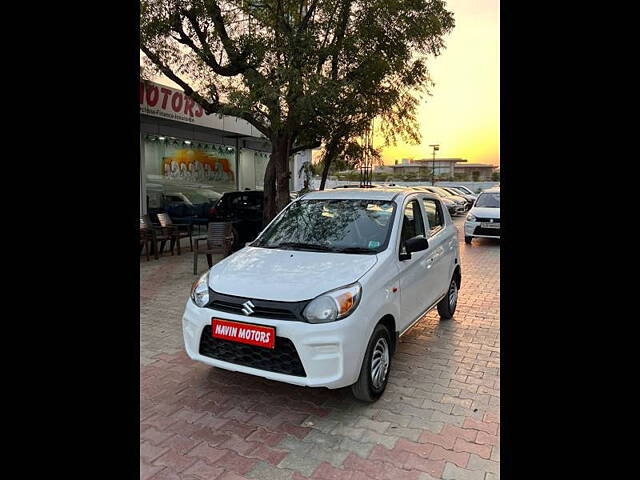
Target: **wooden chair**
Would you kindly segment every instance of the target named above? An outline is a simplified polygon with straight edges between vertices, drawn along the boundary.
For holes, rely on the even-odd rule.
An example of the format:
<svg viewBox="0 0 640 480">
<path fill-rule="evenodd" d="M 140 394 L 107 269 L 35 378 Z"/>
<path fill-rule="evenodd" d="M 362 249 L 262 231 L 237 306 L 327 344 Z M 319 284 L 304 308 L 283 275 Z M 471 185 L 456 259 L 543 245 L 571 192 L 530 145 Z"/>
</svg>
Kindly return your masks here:
<svg viewBox="0 0 640 480">
<path fill-rule="evenodd" d="M 150 215 L 140 215 L 140 229 L 145 230 L 150 237 L 154 253 L 154 258 L 158 259 L 163 252 L 166 242 L 170 240 L 170 248 L 172 256 L 173 254 L 173 249 L 175 241 L 167 232 L 167 230 L 153 224 L 149 216 Z M 160 243 L 159 253 L 158 251 L 158 242 Z"/>
<path fill-rule="evenodd" d="M 210 222 L 207 228 L 207 237 L 200 238 L 196 238 L 196 243 L 194 252 L 194 275 L 197 275 L 197 267 L 198 255 L 204 254 L 206 255 L 209 268 L 213 267 L 212 254 L 221 254 L 225 257 L 230 254 L 234 239 L 232 231 L 232 224 L 228 222 Z M 199 244 L 202 240 L 206 240 L 206 244 L 201 246 Z"/>
<path fill-rule="evenodd" d="M 151 232 L 141 226 L 139 229 L 140 249 L 140 253 L 142 253 L 142 249 L 144 248 L 146 259 L 148 261 L 150 260 L 149 255 L 150 246 L 152 242 L 152 237 Z"/>
<path fill-rule="evenodd" d="M 190 246 L 192 252 L 194 251 L 193 246 L 192 234 L 193 226 L 191 223 L 187 224 L 175 224 L 167 213 L 158 213 L 157 216 L 159 222 L 162 228 L 166 229 L 167 234 L 173 238 L 177 244 L 179 256 L 181 253 L 180 239 L 184 238 L 189 238 Z"/>
</svg>

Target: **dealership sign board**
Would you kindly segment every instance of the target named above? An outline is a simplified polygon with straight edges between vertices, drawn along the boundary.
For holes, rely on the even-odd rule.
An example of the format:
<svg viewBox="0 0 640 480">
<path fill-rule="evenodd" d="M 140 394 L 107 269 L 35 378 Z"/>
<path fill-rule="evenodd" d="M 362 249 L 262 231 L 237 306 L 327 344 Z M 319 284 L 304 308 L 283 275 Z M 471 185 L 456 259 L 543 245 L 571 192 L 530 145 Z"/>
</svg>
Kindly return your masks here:
<svg viewBox="0 0 640 480">
<path fill-rule="evenodd" d="M 141 80 L 139 90 L 140 113 L 148 115 L 220 130 L 257 137 L 264 137 L 257 129 L 244 120 L 235 117 L 215 114 L 207 115 L 204 109 L 181 91 L 167 86 L 148 81 Z"/>
</svg>

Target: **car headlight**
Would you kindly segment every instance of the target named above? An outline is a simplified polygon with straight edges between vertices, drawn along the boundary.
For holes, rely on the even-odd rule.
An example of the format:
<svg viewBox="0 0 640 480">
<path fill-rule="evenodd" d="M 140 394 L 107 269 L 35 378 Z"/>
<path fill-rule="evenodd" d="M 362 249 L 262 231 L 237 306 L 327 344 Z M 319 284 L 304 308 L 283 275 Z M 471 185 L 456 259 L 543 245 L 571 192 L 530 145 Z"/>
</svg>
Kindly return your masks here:
<svg viewBox="0 0 640 480">
<path fill-rule="evenodd" d="M 209 296 L 208 275 L 209 273 L 208 271 L 203 275 L 202 275 L 198 281 L 193 284 L 191 291 L 191 298 L 195 304 L 199 307 L 203 307 L 208 304 L 210 299 Z"/>
<path fill-rule="evenodd" d="M 309 303 L 303 312 L 303 316 L 311 323 L 325 323 L 334 321 L 345 317 L 354 311 L 360 301 L 362 288 L 357 281 L 356 283 L 327 292 L 317 297 Z"/>
<path fill-rule="evenodd" d="M 466 220 L 470 222 L 474 222 L 476 221 L 476 217 L 474 215 L 470 214 L 469 213 L 466 219 Z"/>
</svg>

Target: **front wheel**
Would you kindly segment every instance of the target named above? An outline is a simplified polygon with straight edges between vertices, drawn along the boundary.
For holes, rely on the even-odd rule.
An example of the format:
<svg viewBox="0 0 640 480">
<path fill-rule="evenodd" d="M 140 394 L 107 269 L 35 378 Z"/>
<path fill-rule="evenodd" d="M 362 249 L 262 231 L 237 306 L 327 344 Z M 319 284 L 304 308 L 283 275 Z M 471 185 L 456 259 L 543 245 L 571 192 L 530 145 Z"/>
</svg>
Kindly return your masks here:
<svg viewBox="0 0 640 480">
<path fill-rule="evenodd" d="M 387 328 L 382 324 L 378 324 L 374 330 L 369 342 L 365 355 L 358 380 L 352 386 L 353 395 L 358 399 L 367 402 L 374 402 L 381 396 L 386 387 L 391 364 L 391 335 Z"/>
<path fill-rule="evenodd" d="M 442 320 L 443 319 L 451 319 L 455 312 L 457 304 L 458 294 L 458 286 L 454 278 L 452 278 L 447 294 L 437 305 L 438 312 Z"/>
<path fill-rule="evenodd" d="M 473 237 L 469 236 L 465 236 L 465 244 L 471 244 L 472 240 Z"/>
</svg>

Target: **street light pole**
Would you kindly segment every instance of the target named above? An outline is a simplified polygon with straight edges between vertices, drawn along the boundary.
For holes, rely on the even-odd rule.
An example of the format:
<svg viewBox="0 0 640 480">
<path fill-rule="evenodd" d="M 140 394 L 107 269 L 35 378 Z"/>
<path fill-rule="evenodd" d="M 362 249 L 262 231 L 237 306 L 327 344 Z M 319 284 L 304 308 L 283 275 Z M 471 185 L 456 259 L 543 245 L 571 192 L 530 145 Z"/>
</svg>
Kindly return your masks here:
<svg viewBox="0 0 640 480">
<path fill-rule="evenodd" d="M 439 144 L 431 144 L 433 145 L 428 145 L 433 148 L 433 152 L 432 169 L 432 186 L 434 185 L 435 169 L 435 157 L 436 151 L 440 150 L 439 149 Z"/>
</svg>

